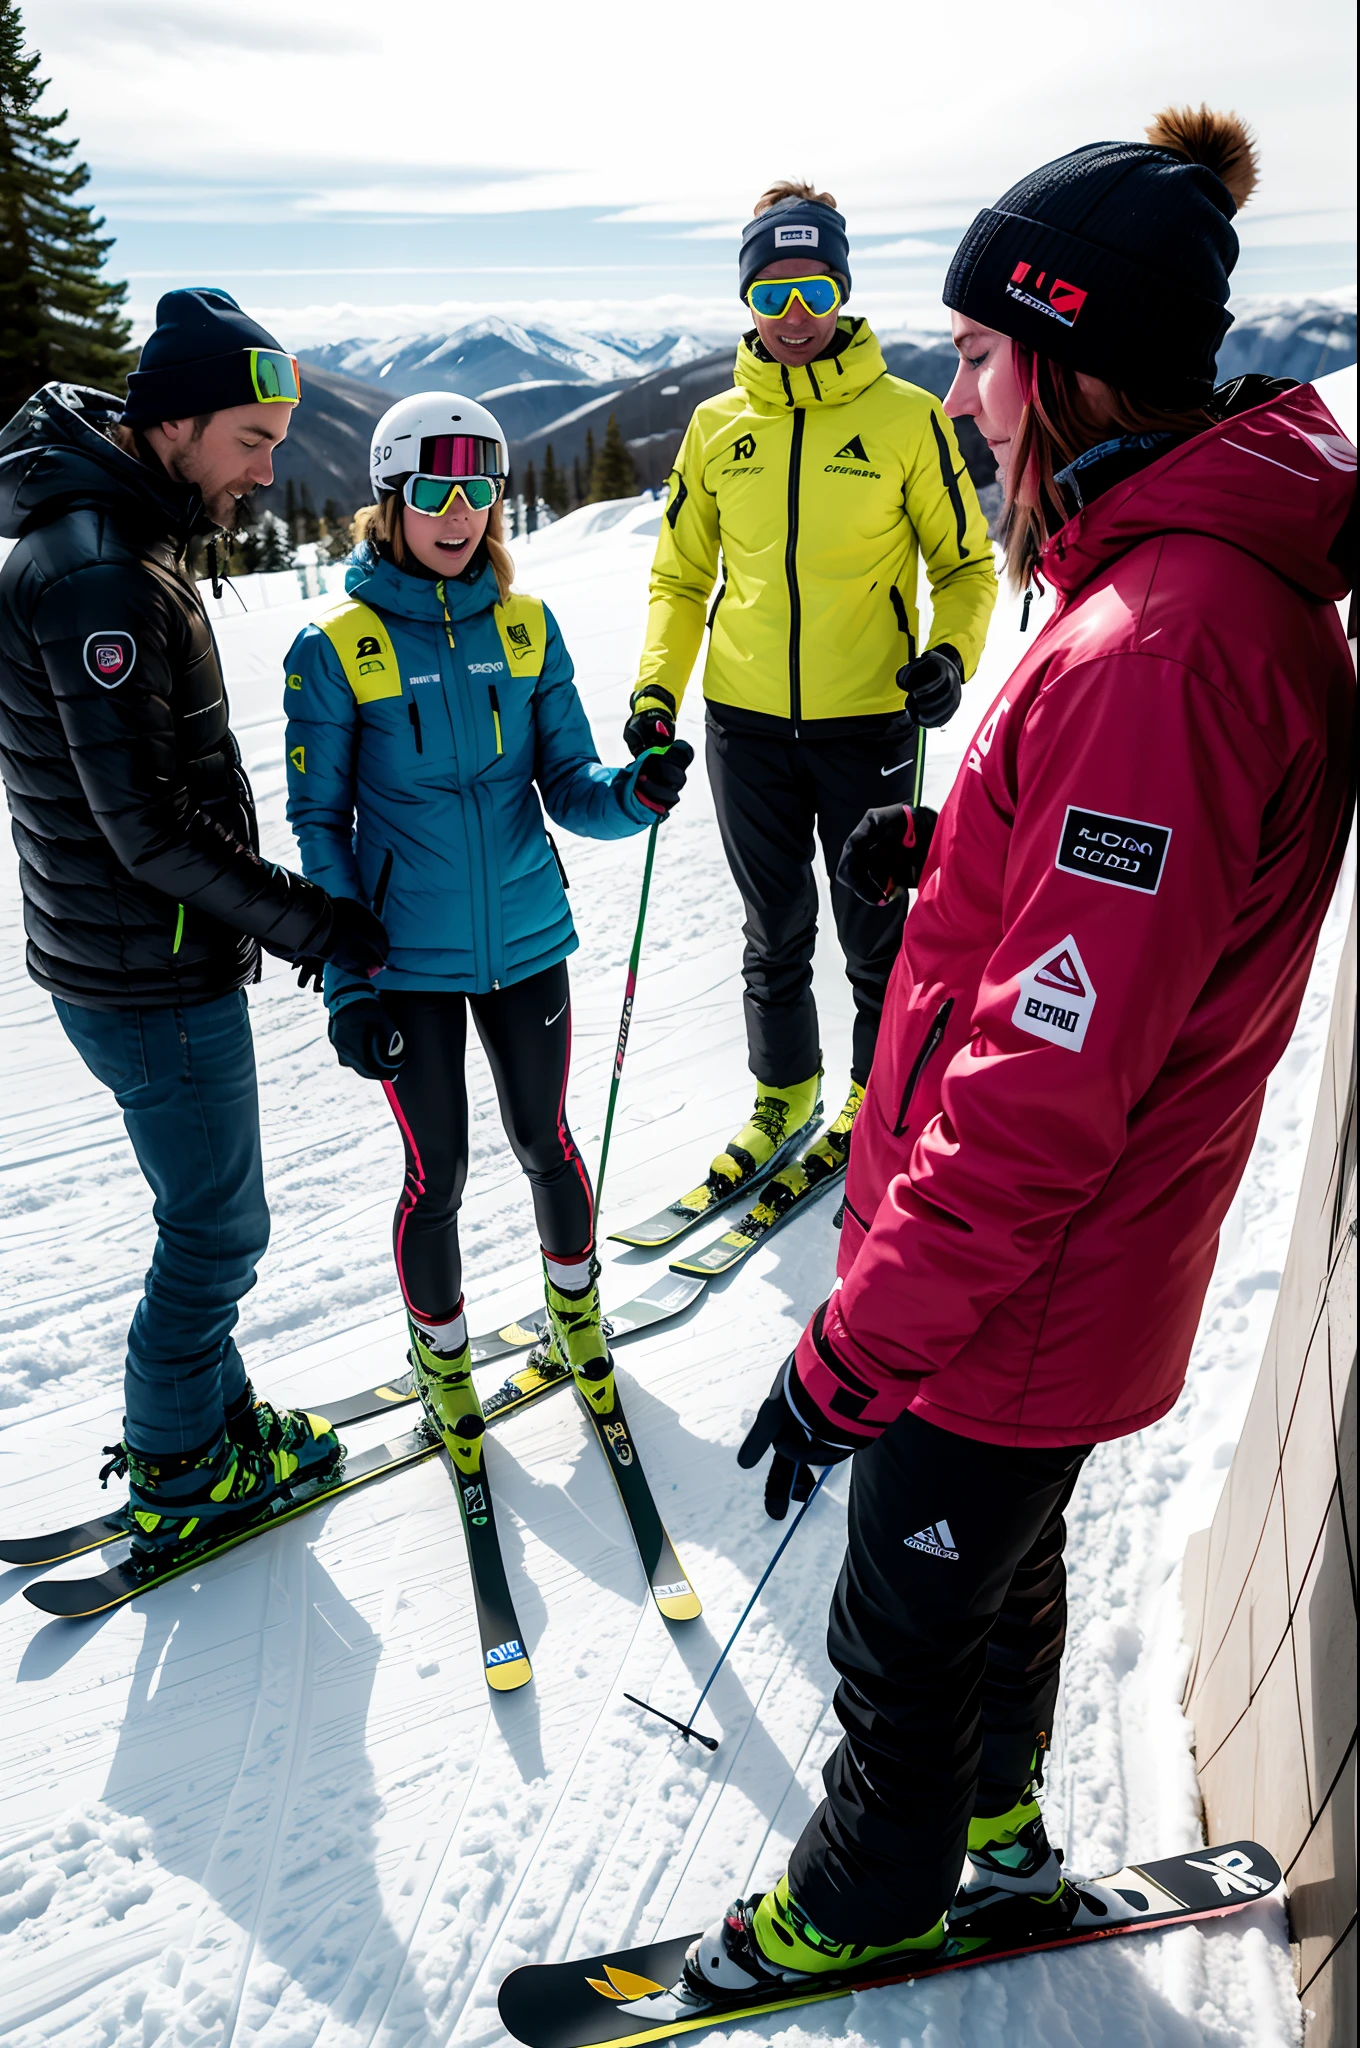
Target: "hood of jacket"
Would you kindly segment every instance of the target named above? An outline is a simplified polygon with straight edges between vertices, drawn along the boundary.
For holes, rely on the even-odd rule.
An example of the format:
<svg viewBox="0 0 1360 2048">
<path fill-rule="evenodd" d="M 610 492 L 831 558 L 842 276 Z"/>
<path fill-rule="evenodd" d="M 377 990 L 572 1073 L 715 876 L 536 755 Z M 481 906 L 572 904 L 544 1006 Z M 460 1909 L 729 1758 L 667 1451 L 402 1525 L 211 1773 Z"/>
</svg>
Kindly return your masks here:
<svg viewBox="0 0 1360 2048">
<path fill-rule="evenodd" d="M 451 621 L 465 620 L 494 607 L 500 597 L 495 575 L 489 561 L 469 581 L 451 577 L 444 582 L 405 573 L 366 541 L 355 550 L 344 578 L 347 594 L 381 611 L 416 620 L 442 624 L 446 614 Z"/>
<path fill-rule="evenodd" d="M 836 340 L 841 346 L 806 364 L 785 366 L 753 348 L 754 332 L 741 340 L 737 352 L 733 377 L 755 411 L 773 414 L 784 413 L 793 408 L 843 403 L 856 397 L 887 372 L 879 342 L 865 319 L 848 317 L 838 323 Z"/>
<path fill-rule="evenodd" d="M 1352 575 L 1342 531 L 1354 509 L 1357 454 L 1313 386 L 1299 385 L 1192 437 L 1094 500 L 1049 539 L 1042 556 L 1042 575 L 1064 595 L 1072 594 L 1119 556 L 1141 542 L 1165 534 L 1192 532 L 1237 546 L 1319 600 L 1340 600 L 1351 587 Z"/>
<path fill-rule="evenodd" d="M 33 396 L 0 434 L 0 535 L 15 539 L 34 526 L 48 524 L 74 507 L 102 507 L 120 522 L 132 522 L 149 537 L 168 540 L 177 554 L 183 552 L 201 519 L 203 502 L 197 487 L 181 483 L 121 449 L 107 432 L 122 414 L 122 400 L 95 389 L 51 382 Z"/>
</svg>

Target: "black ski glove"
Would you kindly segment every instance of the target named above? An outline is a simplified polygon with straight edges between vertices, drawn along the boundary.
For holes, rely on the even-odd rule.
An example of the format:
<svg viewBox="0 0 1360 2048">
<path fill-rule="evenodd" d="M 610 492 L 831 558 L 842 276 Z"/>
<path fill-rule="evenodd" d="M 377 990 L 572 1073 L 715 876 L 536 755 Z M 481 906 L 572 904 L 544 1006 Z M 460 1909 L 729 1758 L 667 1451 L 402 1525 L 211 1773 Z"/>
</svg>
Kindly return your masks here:
<svg viewBox="0 0 1360 2048">
<path fill-rule="evenodd" d="M 779 1368 L 770 1391 L 736 1456 L 741 1469 L 754 1468 L 769 1449 L 775 1452 L 766 1478 L 764 1505 L 770 1519 L 784 1520 L 791 1500 L 806 1501 L 815 1482 L 811 1467 L 838 1464 L 867 1442 L 867 1438 L 845 1439 L 832 1434 L 829 1424 L 801 1385 L 793 1354 Z"/>
<path fill-rule="evenodd" d="M 673 696 L 663 688 L 650 685 L 634 692 L 630 700 L 631 715 L 624 728 L 623 737 L 632 757 L 636 758 L 650 747 L 668 747 L 675 739 L 677 710 Z"/>
<path fill-rule="evenodd" d="M 386 930 L 374 913 L 359 901 L 346 897 L 331 897 L 328 914 L 311 938 L 307 953 L 292 963 L 300 969 L 298 986 L 304 989 L 311 985 L 321 991 L 323 969 L 327 963 L 368 978 L 385 966 L 390 948 Z"/>
<path fill-rule="evenodd" d="M 873 907 L 885 907 L 909 890 L 918 886 L 937 820 L 937 812 L 927 807 L 896 804 L 869 810 L 845 843 L 837 869 L 836 881 Z"/>
<path fill-rule="evenodd" d="M 633 792 L 645 806 L 663 818 L 673 809 L 685 784 L 688 769 L 694 758 L 694 750 L 688 741 L 676 739 L 663 748 L 649 749 L 638 758 L 638 768 L 633 784 Z"/>
<path fill-rule="evenodd" d="M 340 1063 L 367 1078 L 378 1081 L 390 1080 L 399 1070 L 405 1057 L 404 1039 L 377 996 L 369 996 L 347 1004 L 332 1015 L 329 1022 L 329 1036 Z"/>
<path fill-rule="evenodd" d="M 918 727 L 934 728 L 948 723 L 960 706 L 964 681 L 962 660 L 954 648 L 946 643 L 931 649 L 898 670 L 896 679 L 906 698 L 906 708 Z"/>
</svg>

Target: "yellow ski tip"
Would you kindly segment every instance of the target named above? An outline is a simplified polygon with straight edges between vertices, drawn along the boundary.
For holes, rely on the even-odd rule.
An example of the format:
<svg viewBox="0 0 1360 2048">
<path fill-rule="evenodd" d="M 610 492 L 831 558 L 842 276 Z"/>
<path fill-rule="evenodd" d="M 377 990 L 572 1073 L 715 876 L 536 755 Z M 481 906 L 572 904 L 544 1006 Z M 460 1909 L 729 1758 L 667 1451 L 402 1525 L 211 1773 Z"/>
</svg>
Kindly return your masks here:
<svg viewBox="0 0 1360 2048">
<path fill-rule="evenodd" d="M 532 1346 L 540 1341 L 538 1333 L 516 1323 L 512 1323 L 496 1332 L 500 1339 L 510 1344 Z"/>
<path fill-rule="evenodd" d="M 531 1682 L 533 1676 L 530 1662 L 526 1655 L 506 1663 L 486 1667 L 485 1675 L 489 1688 L 498 1692 L 508 1692 L 519 1689 Z"/>
<path fill-rule="evenodd" d="M 692 1588 L 682 1595 L 657 1598 L 658 1611 L 669 1621 L 682 1622 L 698 1618 L 702 1613 L 702 1604 Z"/>
<path fill-rule="evenodd" d="M 377 1387 L 374 1391 L 375 1398 L 402 1404 L 411 1402 L 415 1398 L 411 1392 L 404 1393 L 393 1387 L 384 1385 Z"/>
</svg>

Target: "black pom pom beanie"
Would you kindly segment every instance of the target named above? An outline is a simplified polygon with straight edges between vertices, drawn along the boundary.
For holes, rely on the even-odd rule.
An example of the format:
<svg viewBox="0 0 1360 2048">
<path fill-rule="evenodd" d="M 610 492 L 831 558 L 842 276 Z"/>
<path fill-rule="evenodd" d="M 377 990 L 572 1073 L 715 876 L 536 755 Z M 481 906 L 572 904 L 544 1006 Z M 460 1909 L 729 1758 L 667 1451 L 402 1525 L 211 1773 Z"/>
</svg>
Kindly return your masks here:
<svg viewBox="0 0 1360 2048">
<path fill-rule="evenodd" d="M 1212 392 L 1217 353 L 1233 317 L 1227 310 L 1230 277 L 1238 256 L 1234 197 L 1212 168 L 1150 143 L 1097 142 L 1046 164 L 1019 182 L 974 220 L 952 260 L 943 293 L 946 305 L 1034 351 L 1170 409 L 1201 404 Z"/>
</svg>

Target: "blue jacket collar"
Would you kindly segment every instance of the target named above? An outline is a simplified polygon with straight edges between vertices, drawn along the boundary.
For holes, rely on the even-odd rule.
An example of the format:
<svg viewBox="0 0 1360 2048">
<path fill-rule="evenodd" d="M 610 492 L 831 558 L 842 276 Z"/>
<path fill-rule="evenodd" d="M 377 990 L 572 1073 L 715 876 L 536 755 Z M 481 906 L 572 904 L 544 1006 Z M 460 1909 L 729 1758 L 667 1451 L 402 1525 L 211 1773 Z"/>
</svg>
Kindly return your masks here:
<svg viewBox="0 0 1360 2048">
<path fill-rule="evenodd" d="M 402 572 L 365 542 L 355 550 L 345 575 L 347 593 L 381 611 L 409 618 L 439 622 L 443 616 L 437 583 Z M 492 608 L 498 600 L 498 587 L 489 561 L 470 582 L 450 578 L 442 586 L 450 620 L 465 620 Z"/>
</svg>

